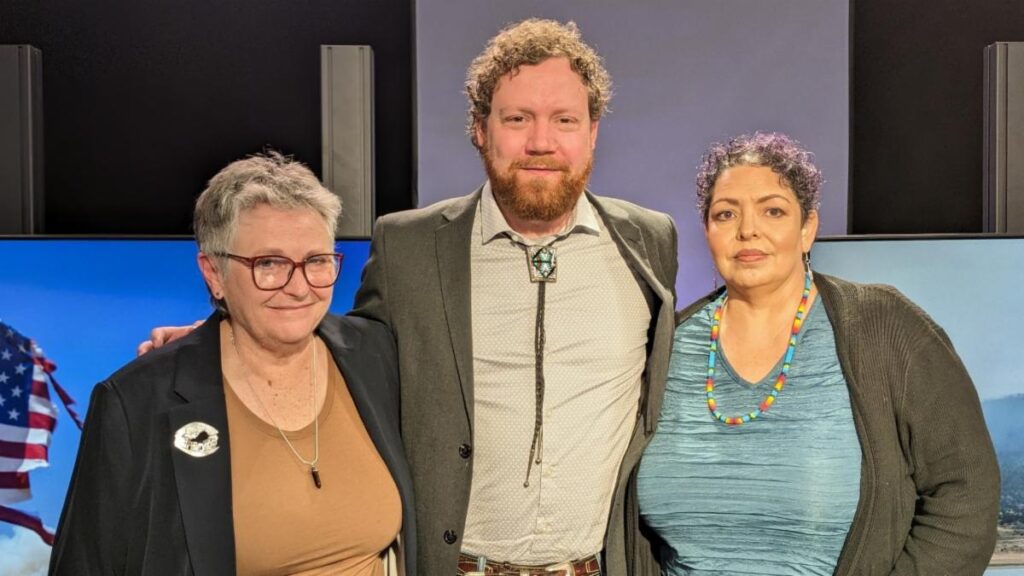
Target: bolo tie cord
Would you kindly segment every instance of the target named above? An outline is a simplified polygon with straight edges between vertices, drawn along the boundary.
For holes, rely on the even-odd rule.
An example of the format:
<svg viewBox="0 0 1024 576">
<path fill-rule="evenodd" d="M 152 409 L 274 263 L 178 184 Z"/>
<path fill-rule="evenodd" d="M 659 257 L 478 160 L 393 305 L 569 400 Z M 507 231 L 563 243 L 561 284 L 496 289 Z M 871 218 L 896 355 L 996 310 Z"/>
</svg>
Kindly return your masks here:
<svg viewBox="0 0 1024 576">
<path fill-rule="evenodd" d="M 543 457 L 543 408 L 545 384 L 543 365 L 543 361 L 545 342 L 545 332 L 544 323 L 546 282 L 542 281 L 538 283 L 538 299 L 535 330 L 535 423 L 524 487 L 530 487 L 530 475 L 534 464 L 540 465 Z"/>
</svg>

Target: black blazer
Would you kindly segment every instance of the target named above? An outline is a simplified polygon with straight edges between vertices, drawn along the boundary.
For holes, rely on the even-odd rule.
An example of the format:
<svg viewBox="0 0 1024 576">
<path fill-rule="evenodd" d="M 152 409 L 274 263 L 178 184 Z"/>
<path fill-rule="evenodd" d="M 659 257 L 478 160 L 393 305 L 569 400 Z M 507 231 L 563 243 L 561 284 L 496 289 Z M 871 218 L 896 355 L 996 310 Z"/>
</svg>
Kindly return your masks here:
<svg viewBox="0 0 1024 576">
<path fill-rule="evenodd" d="M 231 489 L 230 446 L 220 359 L 219 315 L 215 314 L 189 336 L 133 361 L 100 384 L 93 391 L 73 475 L 53 546 L 49 573 L 58 575 L 129 574 L 220 576 L 236 573 Z M 370 436 L 399 489 L 403 513 L 401 536 L 407 576 L 415 576 L 416 541 L 412 485 L 399 434 L 399 395 L 396 351 L 391 333 L 384 325 L 363 319 L 328 315 L 317 329 L 344 376 L 354 402 Z M 219 430 L 219 450 L 201 459 L 190 456 L 172 446 L 175 430 L 196 420 Z"/>
</svg>

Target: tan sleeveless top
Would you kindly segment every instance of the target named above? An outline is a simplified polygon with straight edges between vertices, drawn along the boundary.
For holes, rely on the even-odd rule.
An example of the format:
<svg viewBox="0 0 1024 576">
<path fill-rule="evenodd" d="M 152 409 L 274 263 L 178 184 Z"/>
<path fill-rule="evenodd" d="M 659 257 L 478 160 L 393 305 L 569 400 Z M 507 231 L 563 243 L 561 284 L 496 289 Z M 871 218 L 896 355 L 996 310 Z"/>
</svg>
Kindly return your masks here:
<svg viewBox="0 0 1024 576">
<path fill-rule="evenodd" d="M 306 575 L 383 576 L 382 553 L 394 542 L 401 527 L 401 503 L 397 488 L 365 428 L 338 367 L 329 356 L 328 392 L 319 416 L 321 489 L 316 489 L 308 467 L 297 460 L 275 428 L 249 411 L 225 381 L 225 388 L 231 455 L 232 497 L 237 573 L 247 575 Z M 297 451 L 309 461 L 314 455 L 314 424 L 299 430 L 286 433 Z"/>
</svg>

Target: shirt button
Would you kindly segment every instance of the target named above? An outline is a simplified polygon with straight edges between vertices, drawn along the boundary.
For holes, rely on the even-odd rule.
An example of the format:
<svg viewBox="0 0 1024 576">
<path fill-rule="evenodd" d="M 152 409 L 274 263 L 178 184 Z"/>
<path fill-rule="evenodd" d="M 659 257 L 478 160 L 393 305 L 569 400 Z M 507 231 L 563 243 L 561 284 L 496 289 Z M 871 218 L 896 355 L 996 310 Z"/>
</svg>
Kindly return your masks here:
<svg viewBox="0 0 1024 576">
<path fill-rule="evenodd" d="M 451 530 L 448 530 L 443 533 L 443 538 L 446 543 L 450 545 L 455 543 L 458 537 L 455 531 Z"/>
<path fill-rule="evenodd" d="M 466 459 L 470 457 L 472 453 L 472 449 L 471 445 L 464 443 L 459 446 L 458 451 L 461 458 Z"/>
</svg>

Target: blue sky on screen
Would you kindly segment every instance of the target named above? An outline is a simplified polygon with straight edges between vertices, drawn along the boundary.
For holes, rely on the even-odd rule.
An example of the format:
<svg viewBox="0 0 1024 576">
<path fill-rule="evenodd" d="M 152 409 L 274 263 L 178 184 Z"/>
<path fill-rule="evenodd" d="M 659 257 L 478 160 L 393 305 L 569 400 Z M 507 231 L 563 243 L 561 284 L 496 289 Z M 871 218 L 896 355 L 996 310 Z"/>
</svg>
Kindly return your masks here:
<svg viewBox="0 0 1024 576">
<path fill-rule="evenodd" d="M 1024 317 L 1024 299 L 1020 298 L 1020 291 L 1024 284 L 1024 238 L 979 238 L 818 241 L 812 254 L 814 269 L 859 282 L 888 284 L 894 286 L 923 309 L 946 331 L 969 373 L 982 401 L 989 427 L 994 426 L 986 407 L 1003 406 L 1005 397 L 1024 393 L 1024 364 L 1020 360 L 1020 351 L 1024 349 L 1024 331 L 1020 328 Z M 986 576 L 1007 576 L 1024 575 L 1024 569 L 1017 567 L 987 569 Z M 992 432 L 1000 458 L 1012 458 L 1000 452 L 1011 447 L 999 444 L 999 439 L 1012 437 L 997 427 Z"/>
<path fill-rule="evenodd" d="M 819 241 L 812 252 L 813 265 L 816 270 L 860 282 L 892 284 L 923 309 L 946 331 L 969 372 L 982 400 L 994 399 L 1024 392 L 1024 364 L 1020 359 L 1020 351 L 1024 349 L 1024 300 L 1019 296 L 1024 283 L 1024 238 L 992 238 L 951 239 Z"/>
<path fill-rule="evenodd" d="M 0 250 L 5 268 L 0 280 L 0 318 L 26 336 L 32 338 L 58 367 L 55 376 L 75 399 L 78 412 L 84 416 L 92 388 L 98 382 L 134 358 L 136 345 L 156 326 L 185 324 L 208 316 L 212 309 L 195 260 L 197 249 L 192 239 L 108 240 L 0 239 Z M 33 498 L 12 507 L 39 516 L 48 527 L 55 528 L 73 468 L 80 432 L 60 405 L 58 422 L 50 448 L 50 467 L 34 470 L 30 476 Z M 331 310 L 341 314 L 350 309 L 369 247 L 369 241 L 340 241 L 337 249 L 345 255 L 341 277 L 335 289 Z M 0 523 L 0 540 L 12 539 L 13 530 L 9 525 Z"/>
</svg>

